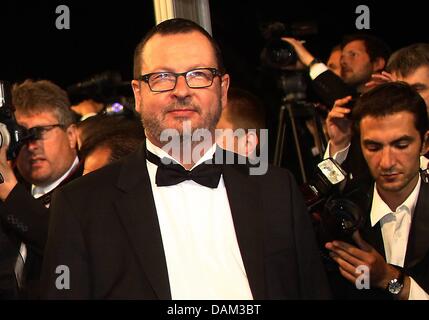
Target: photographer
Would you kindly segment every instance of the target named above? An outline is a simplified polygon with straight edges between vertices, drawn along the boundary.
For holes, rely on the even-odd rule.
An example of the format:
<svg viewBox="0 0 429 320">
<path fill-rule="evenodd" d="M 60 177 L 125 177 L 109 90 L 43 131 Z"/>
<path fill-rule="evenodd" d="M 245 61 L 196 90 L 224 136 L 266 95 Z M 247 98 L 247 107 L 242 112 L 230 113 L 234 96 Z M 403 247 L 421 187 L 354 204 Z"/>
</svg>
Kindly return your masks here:
<svg viewBox="0 0 429 320">
<path fill-rule="evenodd" d="M 327 243 L 325 247 L 330 250 L 332 259 L 338 264 L 341 276 L 349 282 L 341 291 L 338 285 L 334 288 L 339 298 L 358 299 L 429 299 L 429 255 L 428 251 L 429 241 L 427 232 L 428 224 L 429 203 L 426 196 L 429 191 L 429 184 L 420 176 L 419 161 L 423 146 L 428 136 L 428 117 L 424 100 L 412 87 L 405 83 L 393 82 L 378 86 L 361 96 L 353 111 L 353 118 L 360 135 L 360 143 L 364 157 L 374 179 L 375 184 L 369 193 L 372 199 L 372 203 L 366 211 L 365 222 L 361 229 L 353 234 L 353 244 L 337 240 Z M 369 290 L 357 289 L 361 274 L 358 270 L 363 266 L 369 267 Z"/>
<path fill-rule="evenodd" d="M 293 38 L 283 36 L 282 40 L 292 45 L 299 59 L 304 66 L 308 68 L 310 77 L 315 91 L 325 104 L 331 107 L 337 99 L 343 98 L 350 95 L 354 96 L 362 93 L 368 89 L 365 85 L 371 78 L 372 74 L 381 72 L 384 68 L 390 53 L 389 47 L 380 39 L 374 36 L 364 34 L 346 35 L 341 44 L 341 56 L 340 60 L 341 68 L 341 77 L 329 69 L 328 66 L 317 59 L 307 50 L 301 42 Z"/>
<path fill-rule="evenodd" d="M 8 252 L 15 255 L 14 259 L 0 259 L 3 274 L 9 272 L 7 283 L 2 283 L 1 289 L 4 293 L 4 298 L 33 297 L 37 294 L 37 289 L 42 257 L 48 230 L 50 196 L 53 190 L 76 177 L 81 175 L 82 169 L 79 164 L 75 147 L 76 141 L 73 119 L 67 94 L 55 84 L 45 80 L 35 82 L 28 80 L 20 84 L 14 86 L 12 92 L 12 104 L 15 109 L 14 115 L 17 123 L 33 134 L 22 146 L 16 160 L 17 176 L 7 161 L 6 156 L 7 145 L 3 145 L 0 151 L 0 172 L 4 180 L 0 185 L 0 213 L 2 238 L 7 240 L 6 250 L 2 250 L 0 254 Z"/>
</svg>

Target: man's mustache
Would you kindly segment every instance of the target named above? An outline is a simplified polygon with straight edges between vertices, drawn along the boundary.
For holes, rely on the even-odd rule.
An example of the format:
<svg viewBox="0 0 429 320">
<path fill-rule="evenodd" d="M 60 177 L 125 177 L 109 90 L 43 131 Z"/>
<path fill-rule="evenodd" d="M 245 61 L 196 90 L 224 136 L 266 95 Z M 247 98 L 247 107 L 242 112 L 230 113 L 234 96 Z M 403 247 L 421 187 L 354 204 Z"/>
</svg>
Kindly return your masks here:
<svg viewBox="0 0 429 320">
<path fill-rule="evenodd" d="M 172 111 L 185 109 L 196 112 L 200 114 L 201 114 L 201 108 L 197 105 L 190 103 L 186 102 L 182 102 L 178 101 L 178 102 L 169 105 L 164 109 L 164 113 L 172 112 Z"/>
</svg>

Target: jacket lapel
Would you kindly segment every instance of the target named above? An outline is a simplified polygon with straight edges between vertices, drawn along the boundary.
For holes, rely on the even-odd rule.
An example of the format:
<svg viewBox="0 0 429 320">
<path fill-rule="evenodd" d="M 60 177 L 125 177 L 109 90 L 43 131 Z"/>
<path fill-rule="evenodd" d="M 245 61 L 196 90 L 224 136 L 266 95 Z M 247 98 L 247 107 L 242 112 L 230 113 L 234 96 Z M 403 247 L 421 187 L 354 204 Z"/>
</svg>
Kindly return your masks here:
<svg viewBox="0 0 429 320">
<path fill-rule="evenodd" d="M 263 299 L 265 290 L 264 285 L 264 265 L 263 230 L 264 223 L 262 215 L 261 205 L 259 199 L 259 192 L 258 185 L 254 183 L 250 183 L 250 179 L 247 166 L 223 165 L 223 176 L 227 192 L 238 243 L 252 293 L 254 299 Z"/>
<path fill-rule="evenodd" d="M 121 220 L 129 238 L 132 246 L 147 277 L 159 299 L 171 299 L 171 295 L 166 264 L 161 235 L 156 209 L 146 164 L 145 150 L 146 146 L 142 144 L 136 153 L 135 153 L 124 163 L 118 181 L 117 186 L 123 191 L 123 195 L 115 202 L 117 212 Z"/>
<path fill-rule="evenodd" d="M 419 195 L 414 213 L 409 236 L 406 255 L 404 266 L 410 268 L 414 266 L 426 256 L 429 250 L 429 201 L 427 197 L 429 194 L 429 185 L 422 180 Z"/>
</svg>

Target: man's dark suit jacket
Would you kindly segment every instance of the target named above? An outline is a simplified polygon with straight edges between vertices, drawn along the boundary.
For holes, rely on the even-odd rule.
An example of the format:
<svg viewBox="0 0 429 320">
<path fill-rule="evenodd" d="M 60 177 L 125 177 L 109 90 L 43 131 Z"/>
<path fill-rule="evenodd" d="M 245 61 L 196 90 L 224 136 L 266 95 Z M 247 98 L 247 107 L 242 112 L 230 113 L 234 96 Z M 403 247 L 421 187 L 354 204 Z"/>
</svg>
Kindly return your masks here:
<svg viewBox="0 0 429 320">
<path fill-rule="evenodd" d="M 24 182 L 20 182 L 14 188 L 4 202 L 0 202 L 0 298 L 6 299 L 35 298 L 39 295 L 38 290 L 38 286 L 40 278 L 42 259 L 48 232 L 49 222 L 49 209 L 44 206 L 50 203 L 51 195 L 53 191 L 37 199 L 32 196 L 30 192 L 30 185 Z M 25 243 L 27 250 L 27 257 L 24 269 L 24 288 L 18 288 L 14 270 L 19 253 L 21 242 Z M 82 175 L 83 171 L 83 166 L 81 163 L 57 188 Z"/>
<path fill-rule="evenodd" d="M 405 259 L 404 266 L 404 272 L 411 277 L 429 294 L 429 197 L 429 184 L 422 181 L 418 198 L 411 225 Z M 331 284 L 335 298 L 344 299 L 392 299 L 392 296 L 388 294 L 385 290 L 377 289 L 363 290 L 357 290 L 354 285 L 348 283 L 344 285 L 340 282 L 346 282 L 345 278 L 339 279 L 340 275 L 331 278 Z M 368 214 L 365 221 L 365 224 L 361 231 L 362 238 L 366 240 L 371 245 L 386 259 L 385 252 L 381 230 L 380 221 L 372 228 L 369 215 L 372 202 L 373 188 L 369 190 L 370 197 L 367 204 L 365 204 Z"/>
<path fill-rule="evenodd" d="M 124 159 L 74 181 L 55 193 L 51 207 L 51 221 L 42 274 L 42 298 L 99 299 L 171 299 L 171 294 L 159 223 L 146 164 L 144 143 L 136 152 Z M 323 299 L 329 297 L 327 279 L 321 262 L 312 227 L 301 196 L 291 175 L 284 169 L 270 168 L 267 174 L 262 176 L 249 176 L 247 165 L 222 165 L 223 174 L 238 242 L 252 293 L 255 299 Z M 67 266 L 70 273 L 69 289 L 58 290 L 55 285 L 58 276 L 58 283 L 67 286 L 66 273 L 55 268 L 60 265 Z"/>
<path fill-rule="evenodd" d="M 312 80 L 312 86 L 315 92 L 321 100 L 321 102 L 325 104 L 329 110 L 334 106 L 335 100 L 343 98 L 347 96 L 356 96 L 357 94 L 355 90 L 350 87 L 338 76 L 330 70 L 327 70 Z"/>
</svg>

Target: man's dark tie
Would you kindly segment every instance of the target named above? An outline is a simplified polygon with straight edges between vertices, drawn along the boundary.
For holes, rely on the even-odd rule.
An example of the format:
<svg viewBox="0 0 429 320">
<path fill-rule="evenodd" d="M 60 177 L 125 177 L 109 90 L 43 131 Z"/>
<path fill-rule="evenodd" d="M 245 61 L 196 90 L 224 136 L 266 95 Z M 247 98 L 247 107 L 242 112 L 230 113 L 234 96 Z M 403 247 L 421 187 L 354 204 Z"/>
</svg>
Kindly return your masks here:
<svg viewBox="0 0 429 320">
<path fill-rule="evenodd" d="M 146 152 L 147 160 L 158 166 L 156 174 L 156 182 L 157 186 L 169 186 L 177 184 L 187 180 L 192 180 L 201 185 L 211 188 L 217 188 L 218 186 L 222 170 L 220 165 L 214 164 L 202 163 L 191 170 L 187 170 L 177 163 L 173 162 L 173 160 L 167 159 L 172 163 L 166 164 L 159 157 L 147 150 Z"/>
</svg>

